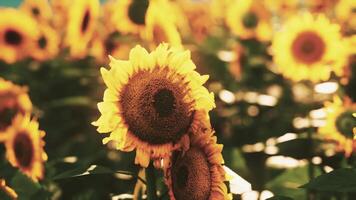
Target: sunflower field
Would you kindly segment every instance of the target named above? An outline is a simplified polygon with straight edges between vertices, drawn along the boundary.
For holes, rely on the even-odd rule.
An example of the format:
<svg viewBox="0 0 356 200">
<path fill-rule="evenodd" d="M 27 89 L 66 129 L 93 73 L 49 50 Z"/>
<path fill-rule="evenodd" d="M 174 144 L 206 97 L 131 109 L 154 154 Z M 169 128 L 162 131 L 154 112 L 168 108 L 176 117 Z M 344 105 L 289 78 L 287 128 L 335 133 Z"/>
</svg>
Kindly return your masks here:
<svg viewBox="0 0 356 200">
<path fill-rule="evenodd" d="M 0 200 L 247 200 L 356 200 L 356 0 L 0 0 Z"/>
</svg>

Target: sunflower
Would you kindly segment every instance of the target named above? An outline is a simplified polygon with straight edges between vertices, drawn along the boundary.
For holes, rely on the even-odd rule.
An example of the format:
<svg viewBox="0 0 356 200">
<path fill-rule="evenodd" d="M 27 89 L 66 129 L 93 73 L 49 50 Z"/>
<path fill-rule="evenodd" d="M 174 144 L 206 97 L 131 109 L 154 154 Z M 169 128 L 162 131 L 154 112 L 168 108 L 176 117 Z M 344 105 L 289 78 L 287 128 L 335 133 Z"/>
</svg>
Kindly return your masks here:
<svg viewBox="0 0 356 200">
<path fill-rule="evenodd" d="M 62 34 L 64 26 L 65 28 L 69 20 L 68 12 L 69 8 L 71 5 L 72 1 L 70 0 L 50 0 L 50 4 L 52 9 L 53 14 L 51 20 L 53 25 L 56 30 Z"/>
<path fill-rule="evenodd" d="M 353 0 L 340 0 L 335 9 L 335 14 L 338 21 L 342 23 L 345 27 L 345 29 L 350 29 L 355 31 L 356 29 L 356 11 L 355 13 L 356 7 L 356 2 Z"/>
<path fill-rule="evenodd" d="M 9 130 L 9 138 L 5 141 L 6 153 L 7 158 L 12 166 L 17 167 L 25 174 L 27 175 L 35 181 L 43 178 L 44 173 L 44 169 L 43 162 L 47 160 L 47 156 L 43 149 L 44 145 L 44 141 L 41 139 L 45 136 L 45 132 L 38 129 L 40 125 L 35 121 L 30 119 L 29 115 L 20 118 L 16 118 L 13 126 Z"/>
<path fill-rule="evenodd" d="M 306 6 L 311 12 L 318 13 L 328 13 L 332 12 L 332 11 L 336 4 L 339 0 L 307 0 L 309 1 L 304 1 L 304 2 Z"/>
<path fill-rule="evenodd" d="M 208 79 L 208 75 L 202 76 L 194 70 L 196 67 L 190 58 L 190 52 L 171 48 L 166 44 L 160 44 L 153 52 L 149 53 L 142 47 L 137 46 L 130 51 L 129 57 L 129 61 L 117 60 L 111 57 L 110 70 L 101 67 L 101 73 L 106 86 L 108 87 L 104 93 L 104 101 L 98 104 L 98 108 L 102 115 L 97 121 L 93 122 L 93 126 L 98 126 L 98 132 L 103 133 L 111 132 L 109 137 L 104 138 L 103 142 L 104 144 L 112 140 L 117 143 L 117 148 L 124 151 L 130 151 L 137 149 L 135 163 L 145 167 L 149 166 L 149 158 L 158 159 L 169 156 L 172 150 L 180 147 L 182 142 L 187 140 L 186 132 L 190 129 L 195 127 L 205 115 L 198 114 L 201 112 L 206 113 L 215 106 L 213 94 L 208 92 L 206 88 L 202 86 Z"/>
<path fill-rule="evenodd" d="M 30 54 L 34 59 L 41 61 L 50 59 L 54 57 L 58 54 L 59 48 L 59 43 L 60 41 L 58 36 L 55 30 L 51 27 L 47 25 L 43 24 L 41 25 L 40 26 L 40 36 L 38 40 L 37 41 L 36 46 Z"/>
<path fill-rule="evenodd" d="M 146 34 L 146 39 L 154 44 L 156 47 L 159 43 L 166 42 L 173 46 L 181 46 L 181 40 L 180 35 L 176 26 L 174 17 L 173 17 L 171 12 L 173 8 L 171 6 L 169 2 L 165 0 L 155 0 L 153 4 L 152 2 L 149 7 L 149 11 L 147 11 L 151 14 L 146 16 L 146 26 L 145 30 Z"/>
<path fill-rule="evenodd" d="M 18 195 L 17 194 L 13 189 L 6 185 L 6 183 L 5 179 L 2 179 L 1 177 L 0 182 L 0 190 L 1 190 L 10 198 L 14 200 L 18 198 Z"/>
<path fill-rule="evenodd" d="M 288 17 L 295 14 L 298 10 L 299 4 L 299 0 L 287 0 L 289 1 L 281 0 L 269 0 L 265 1 L 266 8 L 267 6 L 270 10 L 278 15 L 285 17 Z"/>
<path fill-rule="evenodd" d="M 263 4 L 259 1 L 247 0 L 235 0 L 232 4 L 227 11 L 226 18 L 226 22 L 231 31 L 242 39 L 247 39 L 256 38 L 261 41 L 266 41 L 270 40 L 272 32 L 270 21 L 270 14 Z"/>
<path fill-rule="evenodd" d="M 315 82 L 322 80 L 327 80 L 330 76 L 331 72 L 333 71 L 338 75 L 342 74 L 342 70 L 347 58 L 347 48 L 341 40 L 340 30 L 338 24 L 331 24 L 324 15 L 320 15 L 315 19 L 311 14 L 307 13 L 301 16 L 296 16 L 288 20 L 281 31 L 276 33 L 272 45 L 273 58 L 279 72 L 290 79 L 297 81 L 305 79 Z"/>
<path fill-rule="evenodd" d="M 70 55 L 75 58 L 81 58 L 85 56 L 87 48 L 89 43 L 92 38 L 95 28 L 99 12 L 99 0 L 75 0 L 68 9 L 68 19 L 70 19 L 67 24 L 66 43 L 69 47 Z"/>
<path fill-rule="evenodd" d="M 326 122 L 325 126 L 319 128 L 318 132 L 326 138 L 326 139 L 334 141 L 337 143 L 337 151 L 344 151 L 346 156 L 350 156 L 355 149 L 356 151 L 356 143 L 353 142 L 353 130 L 356 125 L 356 119 L 352 116 L 356 111 L 356 103 L 351 102 L 351 100 L 347 99 L 343 102 L 340 98 L 335 96 L 332 102 L 325 102 L 325 108 L 327 113 Z"/>
<path fill-rule="evenodd" d="M 11 127 L 15 118 L 19 117 L 19 115 L 25 115 L 30 113 L 32 109 L 32 105 L 30 100 L 27 94 L 27 89 L 16 85 L 10 82 L 0 78 L 0 141 L 4 141 L 8 136 L 7 131 L 9 127 Z"/>
<path fill-rule="evenodd" d="M 48 23 L 50 20 L 52 16 L 52 11 L 50 6 L 48 0 L 24 0 L 19 8 L 31 16 L 39 22 L 42 23 Z"/>
<path fill-rule="evenodd" d="M 206 2 L 195 2 L 183 0 L 182 0 L 180 1 L 179 1 L 182 11 L 183 16 L 187 16 L 182 20 L 186 20 L 188 32 L 193 35 L 194 38 L 199 42 L 203 41 L 209 34 L 215 24 L 214 23 L 213 9 L 211 9 L 213 1 L 210 5 Z M 184 30 L 181 32 L 184 33 Z"/>
<path fill-rule="evenodd" d="M 155 1 L 143 0 L 118 0 L 115 5 L 116 11 L 117 12 L 113 13 L 112 20 L 115 22 L 117 30 L 122 33 L 125 34 L 131 33 L 132 34 L 138 34 L 144 30 L 146 21 L 146 17 L 148 14 L 148 9 L 150 4 Z"/>
<path fill-rule="evenodd" d="M 0 9 L 1 14 L 0 17 L 0 60 L 3 60 L 8 63 L 12 63 L 27 56 L 29 51 L 31 50 L 39 34 L 37 29 L 37 25 L 35 21 L 30 17 L 24 13 L 20 11 L 13 9 L 9 8 Z"/>
<path fill-rule="evenodd" d="M 169 189 L 170 200 L 183 200 L 187 199 L 202 200 L 224 200 L 229 199 L 227 192 L 227 188 L 224 182 L 226 179 L 225 172 L 222 166 L 224 162 L 222 155 L 222 151 L 223 145 L 216 143 L 216 137 L 212 136 L 213 131 L 197 134 L 193 134 L 191 138 L 190 148 L 184 152 L 179 152 L 177 151 L 173 153 L 169 167 L 164 170 L 165 174 L 165 181 Z"/>
<path fill-rule="evenodd" d="M 119 33 L 115 32 L 108 34 L 104 34 L 97 32 L 95 33 L 94 34 L 93 40 L 91 43 L 90 51 L 90 55 L 91 55 L 96 58 L 96 61 L 100 62 L 98 63 L 103 63 L 108 61 L 108 55 L 110 55 L 116 58 L 123 59 L 127 59 L 128 57 L 129 52 L 132 46 L 132 45 L 119 41 Z"/>
</svg>

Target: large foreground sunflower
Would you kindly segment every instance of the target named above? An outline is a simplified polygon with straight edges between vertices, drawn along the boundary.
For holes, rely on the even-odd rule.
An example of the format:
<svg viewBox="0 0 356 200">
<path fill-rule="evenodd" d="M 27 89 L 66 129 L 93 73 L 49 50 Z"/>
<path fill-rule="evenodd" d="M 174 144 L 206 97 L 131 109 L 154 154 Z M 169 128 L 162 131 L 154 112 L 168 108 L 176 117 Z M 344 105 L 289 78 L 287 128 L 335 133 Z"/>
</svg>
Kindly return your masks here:
<svg viewBox="0 0 356 200">
<path fill-rule="evenodd" d="M 0 55 L 0 59 L 8 63 L 12 63 L 27 56 L 29 51 L 31 50 L 39 34 L 37 29 L 37 25 L 35 21 L 30 17 L 24 13 L 20 11 L 14 9 L 8 8 L 0 8 Z"/>
<path fill-rule="evenodd" d="M 270 40 L 272 32 L 270 21 L 270 14 L 263 4 L 259 1 L 247 0 L 235 0 L 232 4 L 227 11 L 226 18 L 226 22 L 232 32 L 238 36 L 242 39 L 247 39 L 256 38 L 262 41 L 266 41 Z"/>
<path fill-rule="evenodd" d="M 192 135 L 190 147 L 186 152 L 175 152 L 172 157 L 170 165 L 165 171 L 165 177 L 166 183 L 169 189 L 170 200 L 184 200 L 188 199 L 201 200 L 225 200 L 230 198 L 227 192 L 227 188 L 224 182 L 226 180 L 225 176 L 225 172 L 222 166 L 224 162 L 222 155 L 222 151 L 223 145 L 219 144 L 216 144 L 216 137 L 212 136 L 213 132 L 204 133 Z"/>
<path fill-rule="evenodd" d="M 39 123 L 33 120 L 31 122 L 28 114 L 26 117 L 16 118 L 14 125 L 9 129 L 9 138 L 5 142 L 6 152 L 6 156 L 12 166 L 19 168 L 23 173 L 27 175 L 35 181 L 43 178 L 44 170 L 43 162 L 47 160 L 47 156 L 43 149 L 44 145 L 44 141 L 41 139 L 45 136 L 45 132 L 38 129 L 39 127 Z"/>
<path fill-rule="evenodd" d="M 24 0 L 22 3 L 20 8 L 25 12 L 41 23 L 48 23 L 50 20 L 52 16 L 52 11 L 50 6 L 48 0 Z"/>
<path fill-rule="evenodd" d="M 97 21 L 96 21 L 98 17 L 99 13 L 99 0 L 75 0 L 68 8 L 68 17 L 66 37 L 66 43 L 69 47 L 71 56 L 76 58 L 80 58 L 86 55 L 87 48 L 89 43 L 92 38 L 95 28 Z"/>
<path fill-rule="evenodd" d="M 354 135 L 353 134 L 353 130 L 356 125 L 356 119 L 353 115 L 356 111 L 356 104 L 347 99 L 344 103 L 339 97 L 334 97 L 333 102 L 326 102 L 325 107 L 327 114 L 326 121 L 326 125 L 319 128 L 319 133 L 326 137 L 325 138 L 336 142 L 338 151 L 344 151 L 346 156 L 350 156 L 355 149 L 356 151 L 356 144 L 353 140 Z"/>
<path fill-rule="evenodd" d="M 117 148 L 124 151 L 130 151 L 137 149 L 135 163 L 145 167 L 148 166 L 150 158 L 157 159 L 170 156 L 172 150 L 180 147 L 182 142 L 187 140 L 186 132 L 190 129 L 195 127 L 205 119 L 206 112 L 210 110 L 215 106 L 213 94 L 208 92 L 206 88 L 202 86 L 208 79 L 208 75 L 202 76 L 194 70 L 196 67 L 190 58 L 190 52 L 171 48 L 166 44 L 160 44 L 153 52 L 149 53 L 143 48 L 138 46 L 131 50 L 128 61 L 111 58 L 110 70 L 101 67 L 101 72 L 105 83 L 108 88 L 104 91 L 104 101 L 98 104 L 98 108 L 102 115 L 93 125 L 98 126 L 98 132 L 103 133 L 111 132 L 109 137 L 104 138 L 103 142 L 106 143 L 112 140 L 117 143 Z M 201 115 L 202 111 L 205 115 Z"/>
<path fill-rule="evenodd" d="M 18 86 L 10 82 L 0 78 L 0 141 L 4 141 L 8 136 L 7 129 L 12 126 L 14 119 L 20 115 L 25 115 L 30 113 L 32 108 L 31 102 L 27 94 L 27 89 Z"/>
<path fill-rule="evenodd" d="M 315 18 L 310 14 L 307 13 L 301 16 L 296 16 L 288 20 L 280 32 L 276 33 L 272 45 L 272 49 L 274 56 L 274 61 L 277 66 L 277 70 L 285 76 L 295 81 L 304 80 L 310 80 L 313 82 L 317 82 L 321 80 L 327 80 L 330 76 L 331 72 L 333 71 L 338 75 L 342 74 L 342 69 L 347 57 L 347 48 L 341 40 L 340 29 L 337 24 L 331 24 L 325 16 L 321 15 Z"/>
</svg>

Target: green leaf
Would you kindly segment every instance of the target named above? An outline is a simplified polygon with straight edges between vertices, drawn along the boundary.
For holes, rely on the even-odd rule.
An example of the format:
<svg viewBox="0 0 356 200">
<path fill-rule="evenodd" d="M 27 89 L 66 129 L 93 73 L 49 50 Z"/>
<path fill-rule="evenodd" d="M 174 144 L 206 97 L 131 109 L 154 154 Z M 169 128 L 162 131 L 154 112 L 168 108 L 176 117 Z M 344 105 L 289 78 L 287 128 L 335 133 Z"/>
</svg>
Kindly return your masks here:
<svg viewBox="0 0 356 200">
<path fill-rule="evenodd" d="M 278 176 L 267 183 L 266 188 L 274 193 L 283 196 L 288 196 L 294 199 L 306 199 L 306 191 L 300 188 L 301 184 L 302 185 L 309 180 L 308 173 L 308 165 L 306 166 L 300 167 L 286 170 Z M 314 168 L 315 172 L 316 175 L 320 174 L 320 172 L 318 168 Z"/>
<path fill-rule="evenodd" d="M 270 198 L 266 199 L 267 200 L 294 200 L 292 198 L 284 196 L 280 196 L 276 195 L 278 196 L 274 196 Z"/>
<path fill-rule="evenodd" d="M 41 189 L 41 187 L 39 183 L 36 183 L 34 182 L 28 177 L 22 173 L 18 171 L 15 175 L 11 180 L 11 184 L 10 184 L 19 196 L 20 198 L 18 199 L 28 199 L 37 192 Z"/>
<path fill-rule="evenodd" d="M 308 183 L 300 187 L 304 188 L 318 191 L 339 192 L 356 192 L 356 169 L 346 168 L 341 169 L 335 170 L 329 173 L 321 175 L 312 180 Z"/>
</svg>

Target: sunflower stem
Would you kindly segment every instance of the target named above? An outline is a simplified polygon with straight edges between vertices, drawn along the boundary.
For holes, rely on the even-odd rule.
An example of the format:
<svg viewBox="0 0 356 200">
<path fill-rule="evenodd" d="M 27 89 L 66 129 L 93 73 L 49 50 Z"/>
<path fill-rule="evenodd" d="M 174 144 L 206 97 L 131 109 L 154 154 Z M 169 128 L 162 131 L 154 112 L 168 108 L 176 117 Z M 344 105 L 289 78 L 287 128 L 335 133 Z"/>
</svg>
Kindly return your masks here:
<svg viewBox="0 0 356 200">
<path fill-rule="evenodd" d="M 158 198 L 156 192 L 156 180 L 154 168 L 152 164 L 152 162 L 146 169 L 146 173 L 147 191 L 147 199 L 150 200 L 157 200 Z"/>
</svg>

